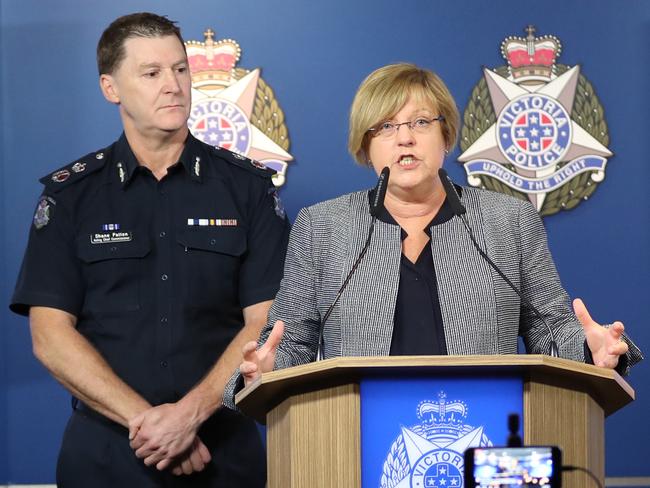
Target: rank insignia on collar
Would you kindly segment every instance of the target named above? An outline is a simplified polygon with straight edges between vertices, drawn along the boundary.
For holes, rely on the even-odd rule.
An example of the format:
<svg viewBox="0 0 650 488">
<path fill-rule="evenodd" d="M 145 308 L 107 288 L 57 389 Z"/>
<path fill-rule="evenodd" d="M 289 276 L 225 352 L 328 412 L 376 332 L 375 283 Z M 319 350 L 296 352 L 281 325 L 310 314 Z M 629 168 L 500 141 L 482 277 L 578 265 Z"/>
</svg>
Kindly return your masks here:
<svg viewBox="0 0 650 488">
<path fill-rule="evenodd" d="M 53 181 L 57 183 L 61 183 L 65 181 L 69 178 L 70 174 L 69 170 L 63 169 L 53 173 L 51 178 L 52 180 Z"/>
<path fill-rule="evenodd" d="M 197 177 L 200 176 L 200 157 L 195 157 L 194 168 L 194 172 Z"/>
<path fill-rule="evenodd" d="M 78 173 L 83 172 L 86 168 L 86 163 L 82 162 L 76 162 L 71 168 L 73 172 Z"/>
<path fill-rule="evenodd" d="M 36 229 L 40 229 L 44 227 L 49 223 L 50 219 L 50 204 L 55 205 L 55 200 L 50 197 L 43 196 L 39 201 L 33 220 L 34 225 Z"/>
<path fill-rule="evenodd" d="M 119 178 L 121 183 L 124 183 L 126 176 L 126 174 L 124 170 L 122 162 L 118 162 L 117 165 Z"/>
</svg>

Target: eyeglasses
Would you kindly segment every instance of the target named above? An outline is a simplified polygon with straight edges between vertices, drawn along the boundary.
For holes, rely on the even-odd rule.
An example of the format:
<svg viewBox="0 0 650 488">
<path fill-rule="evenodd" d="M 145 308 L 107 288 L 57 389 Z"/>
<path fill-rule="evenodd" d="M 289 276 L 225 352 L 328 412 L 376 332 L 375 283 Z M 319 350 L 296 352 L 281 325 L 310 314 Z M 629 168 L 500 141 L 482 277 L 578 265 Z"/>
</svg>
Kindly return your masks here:
<svg viewBox="0 0 650 488">
<path fill-rule="evenodd" d="M 401 123 L 385 122 L 382 123 L 376 127 L 368 129 L 368 131 L 372 137 L 378 137 L 384 139 L 388 139 L 396 135 L 400 127 L 401 126 L 406 125 L 412 132 L 422 134 L 427 132 L 435 121 L 441 122 L 445 120 L 444 116 L 440 115 L 440 116 L 428 119 L 429 118 L 420 117 L 413 120 Z"/>
</svg>

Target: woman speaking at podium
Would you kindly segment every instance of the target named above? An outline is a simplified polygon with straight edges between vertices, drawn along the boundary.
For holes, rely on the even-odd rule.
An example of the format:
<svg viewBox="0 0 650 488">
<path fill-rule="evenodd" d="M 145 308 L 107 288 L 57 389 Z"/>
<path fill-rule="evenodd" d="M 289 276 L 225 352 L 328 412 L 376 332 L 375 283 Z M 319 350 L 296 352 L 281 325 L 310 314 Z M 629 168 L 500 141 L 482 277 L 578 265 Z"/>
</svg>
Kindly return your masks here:
<svg viewBox="0 0 650 488">
<path fill-rule="evenodd" d="M 625 336 L 622 322 L 602 326 L 592 319 L 581 299 L 570 304 L 550 254 L 542 221 L 530 203 L 501 194 L 473 188 L 454 186 L 438 173 L 457 138 L 460 116 L 449 90 L 436 74 L 411 64 L 393 64 L 374 71 L 361 83 L 351 107 L 348 149 L 357 161 L 382 176 L 376 190 L 355 192 L 301 210 L 292 229 L 282 282 L 259 342 L 247 343 L 239 370 L 246 384 L 264 372 L 311 362 L 321 355 L 325 358 L 344 356 L 517 354 L 517 336 L 521 336 L 528 353 L 554 355 L 625 372 L 643 357 L 638 348 Z M 233 391 L 239 379 L 238 372 L 229 385 Z M 232 395 L 223 395 L 233 409 Z"/>
</svg>

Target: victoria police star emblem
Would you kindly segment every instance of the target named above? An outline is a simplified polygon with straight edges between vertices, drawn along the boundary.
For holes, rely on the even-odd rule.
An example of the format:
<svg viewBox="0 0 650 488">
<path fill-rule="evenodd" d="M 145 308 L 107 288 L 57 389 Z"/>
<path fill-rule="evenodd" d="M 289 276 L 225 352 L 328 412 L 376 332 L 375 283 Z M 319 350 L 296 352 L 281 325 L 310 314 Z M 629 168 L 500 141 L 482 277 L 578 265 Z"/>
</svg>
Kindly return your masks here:
<svg viewBox="0 0 650 488">
<path fill-rule="evenodd" d="M 468 412 L 468 405 L 458 399 L 448 403 L 445 392 L 439 392 L 437 401 L 425 400 L 420 402 L 417 408 L 417 416 L 423 423 L 409 427 L 401 427 L 401 433 L 394 441 L 384 462 L 380 488 L 427 488 L 436 487 L 463 488 L 464 451 L 470 447 L 492 446 L 492 442 L 485 435 L 483 426 L 474 427 L 465 423 Z"/>
<path fill-rule="evenodd" d="M 483 68 L 483 77 L 474 88 L 465 112 L 460 144 L 462 152 L 458 160 L 463 163 L 470 185 L 500 192 L 531 201 L 541 215 L 551 215 L 563 210 L 574 209 L 580 202 L 588 199 L 605 176 L 605 166 L 612 153 L 607 147 L 609 136 L 603 108 L 590 83 L 581 72 L 580 66 L 568 66 L 555 63 L 561 52 L 561 42 L 554 36 L 535 37 L 535 28 L 528 25 L 526 38 L 510 37 L 502 41 L 501 52 L 508 64 L 494 69 Z"/>
<path fill-rule="evenodd" d="M 192 79 L 192 106 L 188 126 L 193 135 L 204 142 L 213 146 L 219 146 L 262 163 L 277 172 L 272 179 L 276 187 L 283 185 L 286 179 L 287 163 L 294 158 L 288 153 L 289 143 L 287 128 L 284 122 L 284 115 L 275 98 L 272 89 L 260 78 L 260 68 L 250 71 L 235 67 L 242 52 L 237 42 L 231 39 L 213 40 L 214 33 L 210 28 L 204 32 L 205 42 L 187 41 L 186 46 Z"/>
</svg>

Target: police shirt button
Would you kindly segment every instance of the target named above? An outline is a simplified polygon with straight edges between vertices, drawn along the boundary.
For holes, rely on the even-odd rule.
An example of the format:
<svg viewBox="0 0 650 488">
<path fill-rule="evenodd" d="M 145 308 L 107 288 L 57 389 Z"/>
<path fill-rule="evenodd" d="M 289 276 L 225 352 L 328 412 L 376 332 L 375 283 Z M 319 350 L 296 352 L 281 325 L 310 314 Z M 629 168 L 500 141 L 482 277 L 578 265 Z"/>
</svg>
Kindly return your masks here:
<svg viewBox="0 0 650 488">
<path fill-rule="evenodd" d="M 216 239 L 211 239 L 210 242 L 211 245 L 215 245 L 216 243 Z"/>
<path fill-rule="evenodd" d="M 168 365 L 167 361 L 163 361 L 160 363 L 163 368 L 166 368 Z"/>
<path fill-rule="evenodd" d="M 160 321 L 163 325 L 167 323 L 168 322 L 168 318 L 163 316 L 164 317 L 161 317 Z"/>
<path fill-rule="evenodd" d="M 168 275 L 166 274 L 162 274 L 161 278 L 164 282 L 165 281 L 168 279 Z"/>
<path fill-rule="evenodd" d="M 110 246 L 110 252 L 115 252 L 117 251 L 117 247 L 116 246 L 112 246 L 111 248 Z"/>
<path fill-rule="evenodd" d="M 163 238 L 166 236 L 166 232 L 165 231 L 161 231 L 159 234 L 160 237 Z"/>
</svg>

